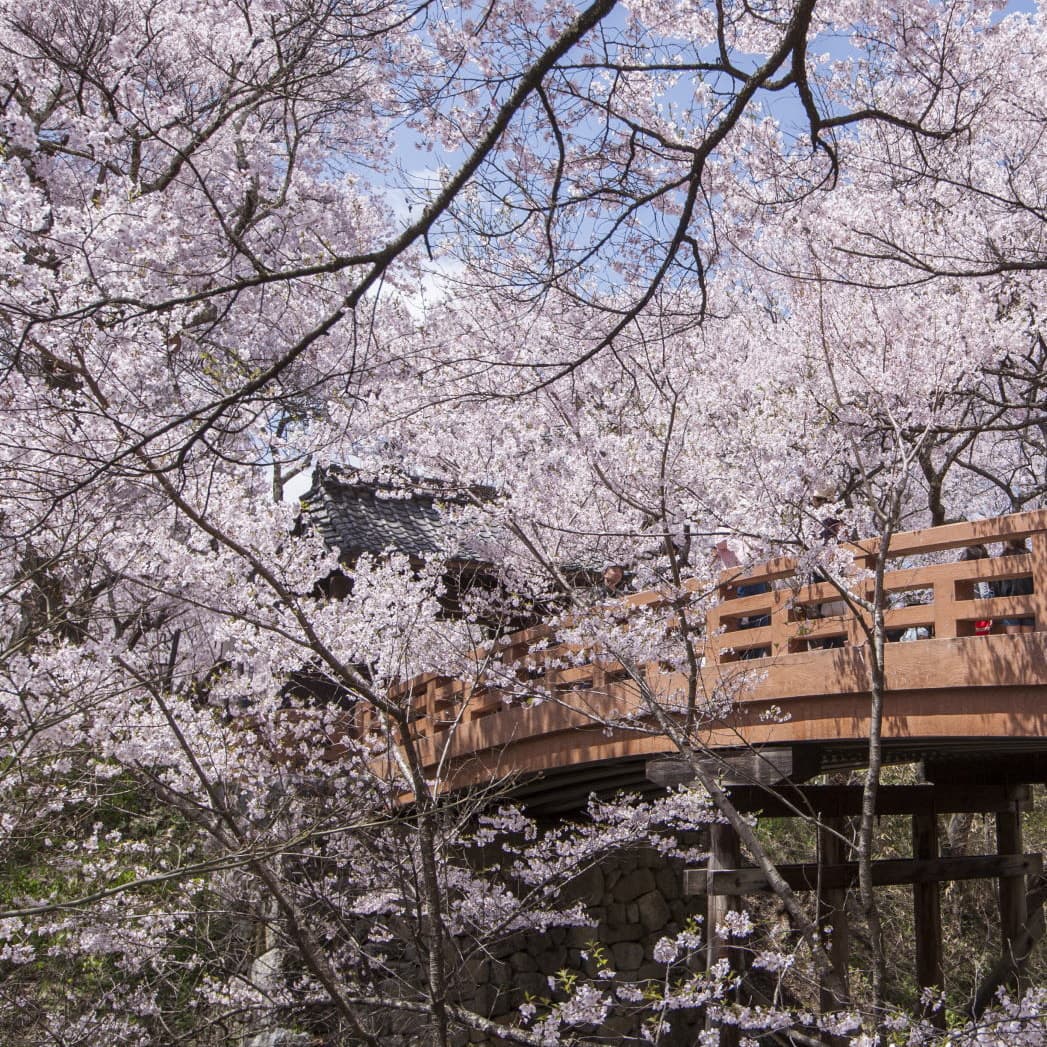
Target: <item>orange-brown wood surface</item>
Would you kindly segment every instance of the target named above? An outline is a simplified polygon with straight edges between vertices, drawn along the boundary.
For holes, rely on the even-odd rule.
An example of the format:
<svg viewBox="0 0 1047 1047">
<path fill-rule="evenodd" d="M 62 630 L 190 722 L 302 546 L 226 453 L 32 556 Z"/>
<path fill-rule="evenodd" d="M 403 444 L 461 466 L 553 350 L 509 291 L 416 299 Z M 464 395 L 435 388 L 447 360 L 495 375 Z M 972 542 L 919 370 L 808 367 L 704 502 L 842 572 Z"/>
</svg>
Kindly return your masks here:
<svg viewBox="0 0 1047 1047">
<path fill-rule="evenodd" d="M 887 631 L 895 638 L 907 628 L 926 627 L 932 637 L 886 645 L 887 686 L 883 734 L 890 743 L 913 739 L 926 746 L 958 739 L 993 741 L 1042 739 L 1047 752 L 1047 509 L 1022 514 L 895 535 L 889 547 Z M 416 741 L 429 771 L 453 789 L 509 774 L 548 771 L 670 751 L 673 745 L 658 731 L 641 696 L 640 681 L 670 707 L 680 706 L 688 680 L 649 664 L 629 669 L 607 658 L 565 668 L 554 663 L 569 650 L 552 644 L 548 629 L 538 628 L 514 635 L 477 658 L 496 664 L 519 684 L 512 690 L 428 675 L 405 684 L 400 695 L 412 703 Z M 697 734 L 713 749 L 806 743 L 835 745 L 867 739 L 869 716 L 869 651 L 855 605 L 846 613 L 820 618 L 819 609 L 842 598 L 830 583 L 804 584 L 787 557 L 721 576 L 716 601 L 707 612 L 699 707 L 708 710 Z M 960 561 L 963 549 L 976 543 L 996 544 L 1007 538 L 1029 539 L 1027 554 Z M 876 543 L 865 540 L 848 547 L 853 554 L 852 593 L 868 596 L 872 583 L 865 569 Z M 985 584 L 1023 577 L 1034 580 L 1031 596 L 989 597 Z M 1001 618 L 1033 619 L 1035 632 L 1002 636 Z M 659 593 L 642 593 L 623 600 L 623 612 L 663 600 Z M 737 598 L 737 587 L 762 582 L 770 587 L 766 593 Z M 770 625 L 747 629 L 745 618 L 768 616 Z M 993 620 L 993 635 L 977 635 L 979 621 Z M 355 729 L 370 729 L 366 711 Z M 915 593 L 922 602 L 900 606 Z M 823 649 L 825 641 L 844 644 Z"/>
</svg>

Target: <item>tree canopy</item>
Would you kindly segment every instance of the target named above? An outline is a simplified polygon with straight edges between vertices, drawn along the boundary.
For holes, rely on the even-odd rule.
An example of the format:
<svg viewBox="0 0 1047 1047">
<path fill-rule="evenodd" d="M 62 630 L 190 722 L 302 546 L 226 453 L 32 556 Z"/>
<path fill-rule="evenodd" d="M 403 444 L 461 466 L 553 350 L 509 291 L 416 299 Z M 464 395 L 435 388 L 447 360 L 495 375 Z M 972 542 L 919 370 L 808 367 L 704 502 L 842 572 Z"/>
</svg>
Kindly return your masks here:
<svg viewBox="0 0 1047 1047">
<path fill-rule="evenodd" d="M 0 399 L 0 852 L 0 1026 L 8 1043 L 223 1043 L 276 1028 L 300 1028 L 332 1042 L 376 1042 L 390 1016 L 415 1016 L 418 1036 L 445 1047 L 461 1032 L 530 1044 L 583 1039 L 616 1007 L 686 1009 L 723 994 L 714 974 L 632 1001 L 583 978 L 498 1025 L 455 1000 L 453 980 L 506 934 L 578 922 L 563 884 L 612 848 L 633 841 L 680 852 L 676 829 L 713 817 L 694 794 L 594 810 L 584 827 L 543 832 L 487 794 L 446 804 L 415 750 L 401 682 L 421 672 L 477 676 L 477 650 L 530 609 L 617 644 L 623 661 L 662 660 L 694 676 L 703 609 L 681 612 L 681 594 L 712 591 L 715 543 L 727 540 L 744 563 L 787 552 L 848 586 L 824 533 L 826 514 L 855 537 L 1042 506 L 1047 488 L 1044 309 L 1047 39 L 1040 12 L 986 0 L 660 0 L 481 4 L 340 0 L 4 0 L 0 5 Z M 449 615 L 443 558 L 420 564 L 394 552 L 347 563 L 303 522 L 291 480 L 333 465 L 392 483 L 433 482 L 448 492 L 448 557 L 462 533 L 484 554 L 496 583 L 467 589 Z M 664 618 L 623 638 L 576 578 L 611 563 L 664 596 Z M 836 1028 L 868 1036 L 886 1028 L 883 1007 L 842 1000 Z M 799 996 L 770 1009 L 752 1028 L 805 1035 Z M 1040 1036 L 1038 1004 L 1003 1003 L 1018 1035 Z M 375 710 L 373 734 L 347 735 L 344 718 L 365 705 Z M 352 582 L 345 599 L 329 599 L 322 583 L 338 570 Z M 685 966 L 689 928 L 660 957 Z M 475 859 L 494 840 L 507 856 L 500 870 Z M 394 781 L 374 772 L 383 751 L 400 761 Z"/>
</svg>

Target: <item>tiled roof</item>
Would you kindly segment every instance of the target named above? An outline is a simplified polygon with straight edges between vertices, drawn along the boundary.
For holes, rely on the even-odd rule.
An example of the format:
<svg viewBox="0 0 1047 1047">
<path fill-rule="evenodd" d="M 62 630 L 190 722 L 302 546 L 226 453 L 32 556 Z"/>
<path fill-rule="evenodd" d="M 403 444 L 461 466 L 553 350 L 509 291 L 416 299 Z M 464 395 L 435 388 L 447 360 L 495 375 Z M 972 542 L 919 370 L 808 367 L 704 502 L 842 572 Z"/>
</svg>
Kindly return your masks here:
<svg viewBox="0 0 1047 1047">
<path fill-rule="evenodd" d="M 352 470 L 329 469 L 317 472 L 313 485 L 303 498 L 303 510 L 306 521 L 320 532 L 328 544 L 339 549 L 345 559 L 353 559 L 364 553 L 379 554 L 390 549 L 421 559 L 446 550 L 449 526 L 442 507 L 462 503 L 461 495 L 441 490 L 436 484 L 417 482 L 405 490 L 404 486 L 363 481 Z M 476 554 L 460 553 L 453 558 L 477 561 Z"/>
</svg>

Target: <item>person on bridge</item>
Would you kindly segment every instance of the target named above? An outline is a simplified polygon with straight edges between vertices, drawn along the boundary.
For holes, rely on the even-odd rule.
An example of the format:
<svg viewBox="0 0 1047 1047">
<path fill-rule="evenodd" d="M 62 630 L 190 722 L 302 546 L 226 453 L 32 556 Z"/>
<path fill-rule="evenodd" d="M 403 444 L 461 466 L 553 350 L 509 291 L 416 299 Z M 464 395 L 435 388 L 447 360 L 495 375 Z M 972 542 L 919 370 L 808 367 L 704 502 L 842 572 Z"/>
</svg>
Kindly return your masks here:
<svg viewBox="0 0 1047 1047">
<path fill-rule="evenodd" d="M 997 583 L 977 581 L 972 584 L 971 594 L 974 599 L 982 600 L 998 596 Z M 987 548 L 984 544 L 979 543 L 964 548 L 960 557 L 961 562 L 989 559 L 990 555 Z M 974 621 L 973 628 L 975 636 L 988 635 L 992 632 L 993 622 L 987 618 Z"/>
<path fill-rule="evenodd" d="M 1007 579 L 999 583 L 999 596 L 1014 597 L 1027 596 L 1033 594 L 1033 580 L 1031 576 Z M 1035 617 L 1012 617 L 1003 619 L 1004 632 L 1008 635 L 1033 632 L 1035 628 Z M 1025 540 L 1020 538 L 1007 539 L 1000 556 L 1022 556 L 1030 553 Z"/>
</svg>

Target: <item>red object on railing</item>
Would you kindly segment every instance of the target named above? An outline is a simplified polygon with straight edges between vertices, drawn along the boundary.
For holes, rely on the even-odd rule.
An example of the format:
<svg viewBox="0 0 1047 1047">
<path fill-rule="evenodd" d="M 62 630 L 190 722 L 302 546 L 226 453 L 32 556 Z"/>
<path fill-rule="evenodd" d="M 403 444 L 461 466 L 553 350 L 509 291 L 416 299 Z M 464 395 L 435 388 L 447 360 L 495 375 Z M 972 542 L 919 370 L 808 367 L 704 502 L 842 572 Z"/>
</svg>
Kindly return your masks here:
<svg viewBox="0 0 1047 1047">
<path fill-rule="evenodd" d="M 990 635 L 993 625 L 993 620 L 978 620 L 974 622 L 974 634 L 979 636 Z"/>
</svg>

